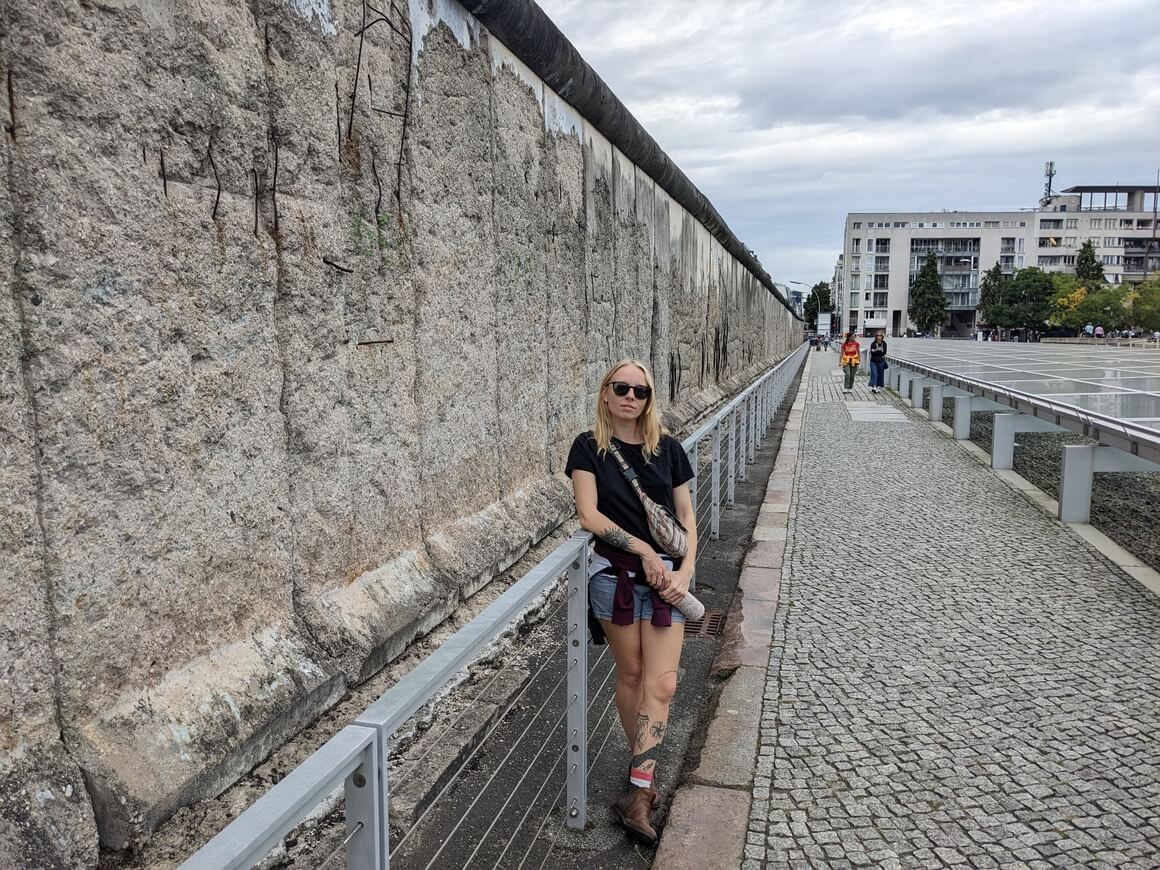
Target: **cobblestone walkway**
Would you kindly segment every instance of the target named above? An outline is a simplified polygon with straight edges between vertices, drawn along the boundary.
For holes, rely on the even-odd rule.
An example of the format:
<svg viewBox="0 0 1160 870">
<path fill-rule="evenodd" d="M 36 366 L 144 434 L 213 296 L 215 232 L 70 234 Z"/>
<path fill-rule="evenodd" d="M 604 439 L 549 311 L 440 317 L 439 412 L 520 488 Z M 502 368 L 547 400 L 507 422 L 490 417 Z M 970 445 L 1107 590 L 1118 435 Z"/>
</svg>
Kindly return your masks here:
<svg viewBox="0 0 1160 870">
<path fill-rule="evenodd" d="M 846 410 L 832 355 L 813 354 L 772 654 L 769 666 L 745 868 L 816 867 L 964 867 L 1045 868 L 1160 867 L 1160 602 L 908 411 L 905 423 L 854 423 Z M 853 400 L 874 401 L 861 379 Z"/>
</svg>

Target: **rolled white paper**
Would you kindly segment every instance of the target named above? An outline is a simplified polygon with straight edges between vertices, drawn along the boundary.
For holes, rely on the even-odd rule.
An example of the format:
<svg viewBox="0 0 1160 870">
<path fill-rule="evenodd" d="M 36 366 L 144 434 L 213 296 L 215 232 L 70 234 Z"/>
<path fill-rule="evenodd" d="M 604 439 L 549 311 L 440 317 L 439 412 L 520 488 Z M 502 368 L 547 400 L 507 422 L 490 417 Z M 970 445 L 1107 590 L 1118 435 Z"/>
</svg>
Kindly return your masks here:
<svg viewBox="0 0 1160 870">
<path fill-rule="evenodd" d="M 689 620 L 699 620 L 705 615 L 705 608 L 702 602 L 694 595 L 689 591 L 676 606 Z"/>
</svg>

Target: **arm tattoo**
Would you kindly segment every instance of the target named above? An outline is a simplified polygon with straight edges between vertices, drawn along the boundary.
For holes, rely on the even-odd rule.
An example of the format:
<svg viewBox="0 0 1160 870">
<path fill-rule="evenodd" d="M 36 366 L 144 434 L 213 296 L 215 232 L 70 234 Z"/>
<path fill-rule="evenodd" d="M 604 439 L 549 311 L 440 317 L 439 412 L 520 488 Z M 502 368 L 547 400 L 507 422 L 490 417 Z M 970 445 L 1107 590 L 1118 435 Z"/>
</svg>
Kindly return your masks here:
<svg viewBox="0 0 1160 870">
<path fill-rule="evenodd" d="M 600 533 L 600 537 L 613 546 L 626 551 L 629 551 L 633 541 L 632 537 L 615 525 L 611 524 Z"/>
<path fill-rule="evenodd" d="M 664 737 L 667 725 L 667 722 L 663 721 L 657 721 L 652 723 L 650 731 L 651 736 L 657 744 L 661 743 Z"/>
<path fill-rule="evenodd" d="M 648 733 L 649 717 L 644 711 L 640 711 L 637 717 L 634 735 L 633 744 L 634 749 L 638 748 L 642 746 Z"/>
</svg>

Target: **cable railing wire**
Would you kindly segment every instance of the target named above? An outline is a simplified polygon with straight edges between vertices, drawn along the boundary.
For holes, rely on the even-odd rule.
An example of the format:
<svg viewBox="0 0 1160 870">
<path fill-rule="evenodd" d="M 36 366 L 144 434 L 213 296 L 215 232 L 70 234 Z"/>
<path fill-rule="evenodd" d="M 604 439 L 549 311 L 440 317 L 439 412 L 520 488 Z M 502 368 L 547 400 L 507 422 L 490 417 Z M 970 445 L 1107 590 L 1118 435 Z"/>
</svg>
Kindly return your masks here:
<svg viewBox="0 0 1160 870">
<path fill-rule="evenodd" d="M 604 738 L 594 757 L 588 767 L 588 774 L 590 775 L 616 727 L 617 723 L 616 717 L 612 717 Z M 542 870 L 555 847 L 559 834 L 564 830 L 566 815 L 554 832 L 549 842 L 549 846 L 537 870 Z M 615 699 L 615 693 L 610 698 L 597 724 L 597 729 L 607 715 Z M 562 792 L 562 788 L 555 798 L 557 802 Z"/>
<path fill-rule="evenodd" d="M 526 736 L 552 696 L 548 696 L 530 719 L 524 729 L 471 802 L 449 834 L 445 836 L 444 841 L 427 866 L 429 870 L 465 821 L 467 816 L 494 781 L 496 777 Z M 497 812 L 492 822 L 468 859 L 468 863 L 473 859 L 486 837 L 524 780 L 531 772 L 535 763 L 539 758 L 548 743 L 544 743 L 528 765 L 507 799 Z M 549 734 L 553 734 L 563 721 L 567 713 L 566 707 L 549 730 Z M 601 655 L 588 671 L 589 680 L 607 651 L 607 645 Z"/>
<path fill-rule="evenodd" d="M 407 841 L 451 786 L 468 766 L 477 753 L 503 721 L 507 714 L 526 693 L 535 680 L 554 659 L 546 656 L 536 673 L 524 684 L 516 695 L 508 703 L 503 712 L 491 726 L 482 740 L 477 743 L 468 756 L 437 794 L 399 841 L 393 845 L 390 855 L 394 855 Z M 566 678 L 567 668 L 549 693 L 550 698 Z"/>
<path fill-rule="evenodd" d="M 464 870 L 470 865 L 507 807 L 518 792 L 519 787 L 531 772 L 547 744 L 541 746 L 516 785 L 496 813 L 492 821 L 482 835 L 479 842 L 464 864 Z M 516 827 L 516 830 L 522 830 L 524 822 L 561 761 L 565 758 L 566 752 L 562 750 L 557 753 L 552 766 L 544 778 Z M 604 689 L 615 670 L 610 665 L 599 688 L 593 693 L 585 712 L 590 712 L 593 705 Z M 590 674 L 595 672 L 607 654 L 609 648 L 606 644 L 591 670 Z M 498 858 L 495 866 L 498 867 L 514 839 L 508 836 L 506 845 Z M 551 733 L 555 733 L 563 719 L 563 714 L 552 727 Z"/>
<path fill-rule="evenodd" d="M 515 661 L 515 657 L 509 657 L 484 686 L 471 702 L 466 705 L 457 717 L 442 729 L 437 739 L 428 737 L 429 745 L 404 773 L 392 778 L 392 788 L 396 790 L 401 789 L 409 780 L 419 768 L 422 763 L 442 742 L 467 715 L 476 709 L 479 702 Z M 543 621 L 543 625 L 549 625 L 567 604 L 567 596 Z"/>
</svg>

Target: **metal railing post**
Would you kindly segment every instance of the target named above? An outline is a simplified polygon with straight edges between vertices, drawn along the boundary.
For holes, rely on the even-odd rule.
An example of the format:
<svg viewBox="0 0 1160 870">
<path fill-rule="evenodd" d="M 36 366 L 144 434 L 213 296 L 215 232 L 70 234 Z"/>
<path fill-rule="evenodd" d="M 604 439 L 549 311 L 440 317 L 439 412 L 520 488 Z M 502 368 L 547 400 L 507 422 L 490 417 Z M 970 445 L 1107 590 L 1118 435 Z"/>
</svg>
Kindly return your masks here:
<svg viewBox="0 0 1160 870">
<path fill-rule="evenodd" d="M 746 408 L 745 412 L 746 420 L 746 464 L 754 463 L 755 457 L 755 418 L 754 409 L 756 401 L 756 393 L 754 392 L 746 397 Z"/>
<path fill-rule="evenodd" d="M 697 526 L 699 531 L 699 517 L 697 513 L 699 509 L 698 496 L 699 470 L 699 442 L 693 445 L 692 450 L 688 452 L 689 459 L 695 476 L 689 482 L 691 500 L 694 510 L 694 515 L 697 522 Z"/>
<path fill-rule="evenodd" d="M 738 422 L 738 414 L 736 408 L 729 416 L 729 459 L 727 483 L 727 504 L 731 509 L 735 503 L 735 483 L 737 476 Z"/>
<path fill-rule="evenodd" d="M 387 783 L 387 766 L 380 751 L 380 743 L 376 736 L 364 750 L 362 764 L 344 780 L 346 845 L 347 870 L 382 870 L 389 867 L 389 827 L 386 823 L 388 790 Z"/>
<path fill-rule="evenodd" d="M 566 824 L 572 830 L 584 830 L 587 818 L 587 639 L 587 609 L 588 542 L 584 535 L 567 570 L 568 617 L 567 650 L 567 773 Z"/>
<path fill-rule="evenodd" d="M 721 463 L 721 422 L 720 421 L 713 427 L 711 470 L 712 491 L 711 496 L 711 539 L 716 540 L 720 537 Z"/>
</svg>

